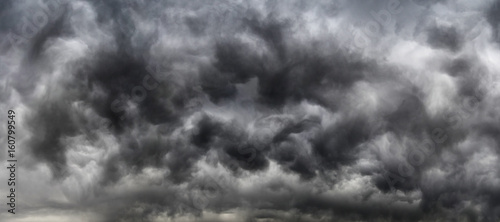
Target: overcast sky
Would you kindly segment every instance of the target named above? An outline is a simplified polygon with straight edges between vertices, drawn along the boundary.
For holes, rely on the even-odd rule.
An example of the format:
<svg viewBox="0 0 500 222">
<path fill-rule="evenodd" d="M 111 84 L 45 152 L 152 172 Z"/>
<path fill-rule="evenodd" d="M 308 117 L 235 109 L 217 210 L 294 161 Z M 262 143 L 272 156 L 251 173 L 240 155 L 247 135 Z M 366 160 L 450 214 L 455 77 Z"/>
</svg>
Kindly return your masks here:
<svg viewBox="0 0 500 222">
<path fill-rule="evenodd" d="M 0 100 L 1 114 L 0 141 L 3 148 L 7 142 L 7 109 L 16 111 L 17 198 L 15 215 L 8 213 L 7 198 L 0 199 L 0 221 L 16 222 L 101 221 L 224 221 L 232 222 L 349 221 L 500 221 L 500 0 L 281 0 L 1 0 L 0 5 Z M 0 196 L 8 195 L 8 170 L 4 166 L 0 170 Z M 2 148 L 0 160 L 7 167 L 7 150 Z"/>
</svg>

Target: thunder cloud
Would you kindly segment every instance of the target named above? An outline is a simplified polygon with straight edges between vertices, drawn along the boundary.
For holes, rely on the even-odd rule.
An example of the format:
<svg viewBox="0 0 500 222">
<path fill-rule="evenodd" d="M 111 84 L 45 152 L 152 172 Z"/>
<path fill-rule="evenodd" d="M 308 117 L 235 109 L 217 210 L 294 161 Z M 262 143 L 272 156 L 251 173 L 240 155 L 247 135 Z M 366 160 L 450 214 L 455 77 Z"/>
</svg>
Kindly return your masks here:
<svg viewBox="0 0 500 222">
<path fill-rule="evenodd" d="M 10 109 L 16 111 L 16 132 L 18 167 L 16 215 L 7 212 L 6 198 L 2 198 L 0 221 L 356 221 L 500 221 L 500 41 L 500 1 L 432 0 L 382 0 L 378 1 L 346 0 L 186 0 L 3 0 L 0 4 L 0 106 L 3 114 Z M 7 128 L 0 127 L 1 145 L 7 144 Z M 9 188 L 1 181 L 0 192 L 7 195 Z M 3 179 L 10 172 L 3 166 L 0 174 Z M 6 151 L 2 150 L 1 161 L 7 163 Z"/>
</svg>

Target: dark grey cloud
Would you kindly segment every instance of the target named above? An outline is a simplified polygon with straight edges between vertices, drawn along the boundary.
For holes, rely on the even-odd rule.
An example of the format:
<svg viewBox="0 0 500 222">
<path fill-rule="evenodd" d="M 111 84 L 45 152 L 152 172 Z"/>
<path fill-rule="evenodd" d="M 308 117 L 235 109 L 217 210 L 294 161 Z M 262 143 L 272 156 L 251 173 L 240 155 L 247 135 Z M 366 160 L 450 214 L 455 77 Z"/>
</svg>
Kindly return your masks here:
<svg viewBox="0 0 500 222">
<path fill-rule="evenodd" d="M 498 26 L 500 22 L 499 11 L 500 13 L 500 2 L 498 1 L 493 1 L 493 2 L 486 12 L 486 18 L 490 25 L 493 30 L 492 35 L 492 37 L 498 42 L 499 37 L 500 39 L 499 32 L 499 28 Z"/>
<path fill-rule="evenodd" d="M 462 38 L 455 28 L 453 27 L 434 27 L 429 29 L 428 38 L 428 43 L 432 46 L 438 48 L 449 49 L 447 50 L 455 51 L 459 50 L 462 46 Z"/>
<path fill-rule="evenodd" d="M 19 142 L 24 148 L 20 156 L 23 172 L 20 188 L 23 198 L 24 217 L 61 221 L 80 219 L 86 221 L 498 221 L 500 216 L 499 167 L 498 66 L 498 2 L 474 3 L 463 1 L 298 1 L 283 2 L 275 1 L 182 1 L 26 0 L 0 2 L 2 46 L 0 83 L 2 92 L 0 107 L 19 111 Z"/>
</svg>

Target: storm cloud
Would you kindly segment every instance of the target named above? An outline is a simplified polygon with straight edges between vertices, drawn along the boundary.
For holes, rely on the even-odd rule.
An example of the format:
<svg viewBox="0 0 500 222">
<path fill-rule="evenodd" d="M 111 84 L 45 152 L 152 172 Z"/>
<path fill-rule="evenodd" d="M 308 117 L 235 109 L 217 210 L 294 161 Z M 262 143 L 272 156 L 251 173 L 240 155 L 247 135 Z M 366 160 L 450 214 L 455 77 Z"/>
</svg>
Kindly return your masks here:
<svg viewBox="0 0 500 222">
<path fill-rule="evenodd" d="M 22 0 L 1 2 L 0 107 L 5 111 L 15 109 L 19 164 L 18 211 L 13 216 L 2 206 L 1 221 L 481 221 L 500 221 L 500 90 L 499 86 L 500 1 L 397 1 L 294 0 L 288 1 L 114 0 Z M 0 191 L 7 194 L 9 188 L 3 184 Z M 0 174 L 9 175 L 3 167 Z M 8 135 L 4 127 L 0 135 Z"/>
</svg>

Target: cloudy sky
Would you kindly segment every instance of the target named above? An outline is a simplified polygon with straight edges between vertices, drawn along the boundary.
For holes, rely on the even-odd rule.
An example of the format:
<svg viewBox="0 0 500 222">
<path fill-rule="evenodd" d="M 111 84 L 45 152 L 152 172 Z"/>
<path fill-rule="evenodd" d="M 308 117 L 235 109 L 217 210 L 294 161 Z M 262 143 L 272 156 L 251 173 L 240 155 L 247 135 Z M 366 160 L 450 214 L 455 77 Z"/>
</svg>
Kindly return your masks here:
<svg viewBox="0 0 500 222">
<path fill-rule="evenodd" d="M 331 221 L 500 221 L 500 0 L 193 0 L 2 0 L 0 4 L 0 76 L 1 144 L 7 144 L 7 110 L 16 111 L 16 215 L 8 214 L 7 197 L 0 200 L 0 221 L 13 222 L 106 221 L 226 221 L 230 222 Z M 0 194 L 8 195 L 8 169 L 3 166 L 0 170 Z M 7 149 L 2 148 L 0 160 L 7 167 Z"/>
</svg>

